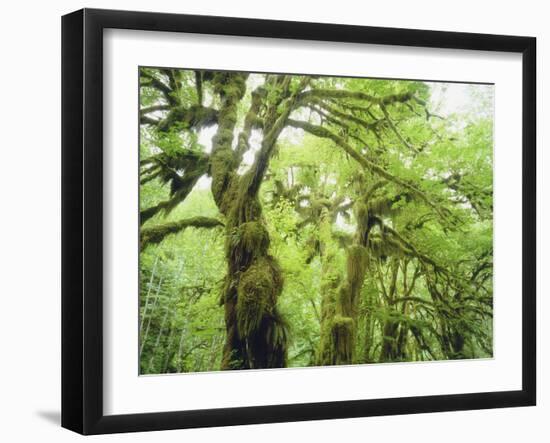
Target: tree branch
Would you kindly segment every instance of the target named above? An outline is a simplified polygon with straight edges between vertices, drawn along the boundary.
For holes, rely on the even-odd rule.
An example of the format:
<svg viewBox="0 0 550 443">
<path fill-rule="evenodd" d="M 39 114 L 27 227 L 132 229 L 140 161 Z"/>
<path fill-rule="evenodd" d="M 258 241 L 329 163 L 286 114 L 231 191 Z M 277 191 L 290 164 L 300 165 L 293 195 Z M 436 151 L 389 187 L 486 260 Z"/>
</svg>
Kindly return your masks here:
<svg viewBox="0 0 550 443">
<path fill-rule="evenodd" d="M 394 133 L 404 146 L 408 149 L 418 154 L 419 152 L 420 151 L 408 143 L 400 133 L 390 117 L 385 106 L 381 104 L 380 107 L 385 117 L 388 124 Z"/>
<path fill-rule="evenodd" d="M 409 190 L 421 199 L 437 213 L 443 220 L 447 220 L 447 215 L 443 209 L 429 199 L 427 195 L 411 184 L 395 176 L 365 157 L 354 149 L 341 137 L 335 134 L 323 127 L 311 124 L 306 122 L 288 119 L 287 124 L 293 127 L 302 129 L 318 137 L 331 139 L 338 145 L 344 149 L 344 151 L 360 164 L 374 173 L 404 188 Z"/>
<path fill-rule="evenodd" d="M 319 98 L 354 99 L 366 101 L 376 104 L 383 105 L 388 105 L 399 102 L 402 103 L 410 100 L 414 98 L 416 99 L 413 94 L 409 92 L 398 94 L 394 94 L 383 97 L 378 97 L 357 91 L 323 89 L 322 89 L 313 89 L 306 91 L 299 94 L 298 99 L 301 102 L 307 101 L 311 98 Z"/>
<path fill-rule="evenodd" d="M 312 78 L 304 76 L 301 80 L 297 89 L 287 97 L 282 97 L 282 100 L 268 111 L 266 119 L 266 124 L 264 128 L 264 135 L 261 148 L 258 152 L 253 166 L 250 172 L 251 176 L 248 186 L 248 193 L 252 195 L 257 193 L 266 170 L 272 153 L 278 137 L 286 125 L 289 115 L 293 110 L 300 93 L 307 85 Z M 286 94 L 288 92 L 290 81 L 290 76 L 286 76 L 281 80 Z M 278 109 L 282 106 L 282 110 Z"/>
<path fill-rule="evenodd" d="M 176 124 L 180 123 L 187 129 L 199 129 L 211 126 L 218 122 L 218 111 L 213 108 L 205 107 L 198 105 L 193 105 L 188 108 L 180 107 L 172 108 L 164 120 L 159 123 L 158 128 L 161 131 L 168 131 Z"/>
<path fill-rule="evenodd" d="M 158 177 L 164 185 L 170 182 L 170 199 L 163 201 L 152 207 L 145 209 L 140 212 L 140 224 L 142 224 L 162 210 L 168 213 L 187 197 L 201 176 L 208 172 L 209 163 L 210 157 L 204 153 L 185 149 L 176 154 L 168 155 L 163 153 L 152 156 L 141 161 L 140 165 L 143 166 L 151 165 L 141 172 L 141 178 L 140 183 L 142 184 Z M 183 171 L 183 175 L 179 175 L 177 171 Z"/>
<path fill-rule="evenodd" d="M 141 108 L 140 111 L 140 115 L 143 116 L 148 113 L 153 112 L 167 110 L 171 109 L 172 108 L 168 105 L 155 105 L 145 108 Z"/>
<path fill-rule="evenodd" d="M 148 72 L 141 70 L 140 76 L 147 78 L 150 82 L 141 82 L 139 87 L 150 87 L 156 89 L 162 93 L 164 97 L 171 106 L 177 105 L 177 101 L 173 94 L 172 89 L 156 77 Z"/>
<path fill-rule="evenodd" d="M 224 226 L 224 223 L 218 219 L 198 216 L 190 218 L 151 227 L 142 228 L 140 232 L 140 250 L 144 250 L 148 246 L 152 244 L 157 244 L 164 240 L 165 237 L 169 235 L 178 233 L 189 227 L 200 228 L 214 228 Z"/>
</svg>

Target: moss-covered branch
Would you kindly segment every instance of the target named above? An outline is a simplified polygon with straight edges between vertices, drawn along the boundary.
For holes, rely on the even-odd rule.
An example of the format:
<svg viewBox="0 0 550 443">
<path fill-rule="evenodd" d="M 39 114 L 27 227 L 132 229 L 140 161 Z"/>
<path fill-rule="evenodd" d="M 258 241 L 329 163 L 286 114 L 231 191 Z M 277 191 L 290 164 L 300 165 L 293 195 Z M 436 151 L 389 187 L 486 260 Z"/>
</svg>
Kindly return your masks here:
<svg viewBox="0 0 550 443">
<path fill-rule="evenodd" d="M 158 127 L 159 131 L 168 131 L 176 125 L 179 124 L 182 128 L 189 129 L 199 130 L 203 128 L 212 126 L 218 122 L 218 111 L 215 109 L 198 105 L 193 105 L 189 107 L 173 107 L 168 113 L 164 119 L 159 122 Z"/>
<path fill-rule="evenodd" d="M 301 102 L 309 100 L 310 98 L 331 99 L 354 99 L 369 102 L 375 104 L 389 105 L 394 103 L 410 101 L 415 96 L 409 92 L 398 94 L 393 94 L 382 97 L 377 97 L 372 95 L 357 91 L 329 89 L 311 89 L 300 94 L 299 99 Z"/>
<path fill-rule="evenodd" d="M 251 103 L 248 111 L 245 117 L 243 127 L 238 137 L 238 143 L 235 151 L 236 163 L 240 164 L 245 153 L 249 148 L 249 141 L 252 129 L 259 125 L 259 116 L 260 110 L 263 104 L 263 100 L 266 95 L 266 90 L 261 86 L 253 91 L 251 95 Z"/>
<path fill-rule="evenodd" d="M 169 110 L 172 108 L 168 105 L 154 105 L 145 108 L 141 108 L 140 111 L 140 115 L 142 116 L 152 112 L 164 111 Z"/>
<path fill-rule="evenodd" d="M 215 218 L 198 216 L 173 222 L 169 222 L 164 224 L 142 228 L 140 232 L 140 250 L 145 249 L 148 245 L 157 244 L 164 240 L 166 236 L 178 233 L 190 227 L 199 228 L 214 228 L 224 226 L 223 222 Z"/>
<path fill-rule="evenodd" d="M 379 120 L 370 121 L 370 122 L 349 113 L 341 111 L 334 106 L 327 102 L 322 100 L 316 99 L 312 99 L 311 102 L 324 109 L 329 113 L 338 118 L 354 123 L 358 125 L 367 131 L 375 131 L 379 124 Z"/>
<path fill-rule="evenodd" d="M 357 151 L 351 146 L 340 136 L 321 126 L 316 125 L 303 121 L 288 119 L 287 124 L 293 127 L 302 129 L 318 137 L 331 139 L 339 146 L 344 149 L 346 153 L 360 164 L 377 175 L 410 191 L 432 208 L 443 220 L 448 220 L 448 210 L 435 203 L 422 191 L 408 182 L 393 175 Z"/>
<path fill-rule="evenodd" d="M 140 76 L 144 79 L 140 81 L 140 87 L 148 87 L 153 88 L 159 91 L 169 105 L 174 106 L 178 105 L 178 101 L 175 96 L 173 89 L 151 73 L 144 69 L 140 70 Z"/>
<path fill-rule="evenodd" d="M 391 129 L 403 145 L 408 149 L 414 152 L 414 153 L 418 153 L 420 151 L 414 147 L 404 138 L 395 125 L 388 112 L 385 105 L 381 104 L 380 107 L 385 117 L 387 122 Z"/>
<path fill-rule="evenodd" d="M 186 198 L 193 188 L 201 176 L 205 175 L 208 171 L 209 163 L 209 157 L 207 154 L 187 149 L 183 149 L 170 155 L 163 153 L 142 160 L 141 165 L 147 168 L 142 170 L 140 182 L 142 184 L 146 183 L 151 180 L 157 178 L 164 184 L 170 184 L 170 198 L 159 203 L 140 212 L 140 224 L 144 224 L 148 220 L 161 211 L 163 211 L 167 214 Z M 177 171 L 183 171 L 182 175 Z"/>
<path fill-rule="evenodd" d="M 215 92 L 220 96 L 221 103 L 218 114 L 218 125 L 216 133 L 212 139 L 212 146 L 210 172 L 212 179 L 212 191 L 215 202 L 222 213 L 226 214 L 230 206 L 232 198 L 227 191 L 234 185 L 235 173 L 238 166 L 232 146 L 238 115 L 238 104 L 245 94 L 247 74 L 220 72 L 214 74 L 213 83 Z"/>
<path fill-rule="evenodd" d="M 272 154 L 279 135 L 286 125 L 289 116 L 293 110 L 298 99 L 299 94 L 308 84 L 312 79 L 308 77 L 302 77 L 297 87 L 295 92 L 285 94 L 280 97 L 278 102 L 273 104 L 268 110 L 264 130 L 264 135 L 260 151 L 257 153 L 255 161 L 251 171 L 251 178 L 248 184 L 248 193 L 254 195 L 258 192 L 259 188 L 269 164 L 269 160 Z M 284 91 L 289 89 L 291 76 L 283 76 L 282 81 L 282 87 Z"/>
</svg>

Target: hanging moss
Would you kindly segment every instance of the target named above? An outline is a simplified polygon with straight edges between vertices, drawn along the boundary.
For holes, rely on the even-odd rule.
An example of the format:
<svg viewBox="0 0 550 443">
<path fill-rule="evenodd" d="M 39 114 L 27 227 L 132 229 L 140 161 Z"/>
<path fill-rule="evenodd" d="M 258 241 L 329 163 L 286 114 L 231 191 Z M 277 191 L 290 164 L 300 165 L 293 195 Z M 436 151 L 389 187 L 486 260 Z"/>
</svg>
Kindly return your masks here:
<svg viewBox="0 0 550 443">
<path fill-rule="evenodd" d="M 233 199 L 227 203 L 232 205 L 229 214 L 229 221 L 228 225 L 234 227 L 249 221 L 260 220 L 262 216 L 262 208 L 257 195 L 251 195 L 247 192 L 248 186 L 248 181 L 249 177 L 246 175 L 239 180 L 234 193 L 230 197 Z"/>
<path fill-rule="evenodd" d="M 317 359 L 319 364 L 350 364 L 354 361 L 355 319 L 357 315 L 357 300 L 363 284 L 369 263 L 369 252 L 366 246 L 370 228 L 369 223 L 369 209 L 363 201 L 359 200 L 355 204 L 354 209 L 357 222 L 357 227 L 354 236 L 354 244 L 348 247 L 346 253 L 346 277 L 335 289 L 328 286 L 324 289 L 331 298 L 324 296 L 322 302 L 321 332 L 320 343 Z M 323 231 L 326 227 L 320 229 L 323 233 L 323 238 L 326 238 L 330 231 Z"/>
<path fill-rule="evenodd" d="M 341 279 L 339 275 L 335 272 L 331 272 L 324 276 L 323 277 L 321 283 L 321 292 L 324 296 L 324 299 L 327 303 L 332 304 L 335 302 L 335 298 L 333 294 L 335 294 L 340 284 Z"/>
<path fill-rule="evenodd" d="M 263 223 L 257 222 L 246 222 L 235 228 L 226 236 L 226 251 L 227 257 L 236 270 L 240 270 L 248 266 L 255 257 L 266 255 L 268 250 L 270 241 L 268 232 Z"/>
<path fill-rule="evenodd" d="M 277 297 L 281 294 L 283 283 L 282 274 L 279 266 L 270 256 L 264 256 L 255 260 L 247 270 L 241 275 L 237 291 L 238 296 L 236 310 L 238 331 L 241 337 L 249 337 L 259 330 L 262 320 L 267 316 L 272 316 L 275 308 Z"/>
<path fill-rule="evenodd" d="M 338 315 L 333 318 L 331 326 L 332 346 L 335 352 L 333 364 L 348 364 L 352 362 L 353 349 L 354 343 L 354 322 L 352 318 Z"/>
<path fill-rule="evenodd" d="M 371 236 L 369 240 L 369 248 L 372 256 L 384 260 L 388 257 L 396 257 L 401 258 L 412 254 L 412 251 L 406 247 L 400 242 L 388 236 L 380 237 L 382 236 Z"/>
<path fill-rule="evenodd" d="M 382 242 L 380 238 L 373 238 L 373 236 L 372 235 L 369 239 L 369 245 L 370 251 L 373 256 L 377 258 L 379 258 L 383 255 L 382 246 Z"/>
<path fill-rule="evenodd" d="M 350 316 L 352 314 L 353 306 L 352 308 L 353 300 L 353 292 L 351 287 L 348 281 L 344 281 L 339 287 L 337 293 L 337 306 L 336 313 L 342 315 Z"/>
<path fill-rule="evenodd" d="M 375 214 L 381 216 L 388 215 L 391 211 L 391 207 L 392 203 L 389 199 L 384 197 L 379 197 L 381 198 L 371 199 L 369 202 L 368 207 L 371 214 Z"/>
<path fill-rule="evenodd" d="M 287 358 L 287 344 L 289 340 L 289 327 L 286 321 L 279 312 L 275 309 L 269 321 L 265 321 L 265 333 L 260 333 L 260 337 L 264 336 L 267 347 L 264 349 L 270 349 L 270 353 L 265 353 L 266 358 L 263 366 L 257 357 L 253 363 L 254 367 L 270 367 L 272 368 L 285 367 Z M 261 349 L 260 352 L 256 352 L 256 355 L 262 355 Z M 262 345 L 260 341 L 260 346 Z"/>
<path fill-rule="evenodd" d="M 237 300 L 235 308 L 235 317 L 238 335 L 244 345 L 247 367 L 254 368 L 281 367 L 286 366 L 288 335 L 288 325 L 276 307 L 277 299 L 282 292 L 283 282 L 281 270 L 276 261 L 269 254 L 255 259 L 248 269 L 242 273 L 237 290 Z"/>
<path fill-rule="evenodd" d="M 347 275 L 348 281 L 352 284 L 362 283 L 363 281 L 368 263 L 368 252 L 366 248 L 360 245 L 353 245 L 348 248 L 347 255 Z"/>
<path fill-rule="evenodd" d="M 317 365 L 330 365 L 335 364 L 332 335 L 332 319 L 336 316 L 337 299 L 337 295 L 341 282 L 341 276 L 333 267 L 326 266 L 323 274 L 320 288 L 322 297 L 321 310 L 321 326 L 319 344 L 316 359 Z"/>
<path fill-rule="evenodd" d="M 366 224 L 368 218 L 369 212 L 367 205 L 360 201 L 358 201 L 355 205 L 355 214 L 359 224 Z"/>
<path fill-rule="evenodd" d="M 255 252 L 259 255 L 266 255 L 270 241 L 268 232 L 263 223 L 255 221 L 257 222 L 251 222 L 243 223 L 238 229 L 238 233 L 240 244 L 244 250 L 251 253 Z"/>
</svg>

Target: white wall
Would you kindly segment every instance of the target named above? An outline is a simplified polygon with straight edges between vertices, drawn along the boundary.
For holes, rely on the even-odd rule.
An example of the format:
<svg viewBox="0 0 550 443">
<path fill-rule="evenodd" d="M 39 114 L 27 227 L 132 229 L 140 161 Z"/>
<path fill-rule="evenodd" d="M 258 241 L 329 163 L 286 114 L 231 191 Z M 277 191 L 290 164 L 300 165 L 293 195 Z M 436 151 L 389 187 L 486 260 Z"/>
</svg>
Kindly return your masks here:
<svg viewBox="0 0 550 443">
<path fill-rule="evenodd" d="M 303 2 L 288 0 L 247 2 L 243 0 L 183 2 L 130 0 L 28 2 L 11 0 L 2 4 L 0 91 L 0 158 L 1 250 L 0 328 L 0 435 L 3 441 L 72 441 L 84 438 L 58 427 L 60 387 L 60 19 L 61 15 L 84 6 L 91 7 L 251 17 L 474 32 L 529 35 L 538 37 L 538 147 L 542 155 L 544 122 L 550 120 L 550 111 L 543 112 L 543 104 L 550 104 L 549 91 L 543 89 L 542 77 L 549 74 L 550 36 L 544 2 L 532 0 L 510 2 L 393 0 L 388 2 L 351 0 Z M 539 326 L 539 407 L 298 423 L 106 436 L 98 437 L 93 441 L 205 441 L 259 441 L 263 442 L 313 440 L 320 442 L 355 440 L 424 442 L 503 441 L 549 441 L 550 389 L 546 377 L 550 367 L 548 347 L 550 327 L 543 314 L 550 305 L 544 298 L 550 288 L 550 254 L 548 248 L 539 259 Z M 550 201 L 547 197 L 549 182 L 542 177 L 544 168 L 550 173 L 549 157 L 539 155 L 539 226 L 548 223 Z M 550 236 L 539 229 L 539 245 L 549 247 Z"/>
</svg>

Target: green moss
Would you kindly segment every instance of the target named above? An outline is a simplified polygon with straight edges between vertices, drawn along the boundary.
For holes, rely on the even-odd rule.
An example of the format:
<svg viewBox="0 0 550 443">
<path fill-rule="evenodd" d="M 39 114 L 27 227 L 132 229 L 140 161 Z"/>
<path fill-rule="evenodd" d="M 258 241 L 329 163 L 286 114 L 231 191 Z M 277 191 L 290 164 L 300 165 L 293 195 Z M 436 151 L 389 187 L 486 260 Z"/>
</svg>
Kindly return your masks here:
<svg viewBox="0 0 550 443">
<path fill-rule="evenodd" d="M 224 195 L 223 195 L 229 185 L 229 178 L 234 168 L 234 157 L 232 151 L 223 149 L 212 154 L 210 165 L 210 173 L 212 177 L 212 184 L 211 188 L 215 200 L 218 205 L 220 204 Z"/>
<path fill-rule="evenodd" d="M 246 74 L 225 72 L 215 72 L 213 79 L 214 91 L 222 97 L 230 96 L 237 97 L 239 100 L 246 93 L 246 80 L 247 76 Z"/>
<path fill-rule="evenodd" d="M 331 322 L 331 335 L 333 355 L 333 364 L 348 364 L 352 362 L 354 339 L 354 323 L 353 318 L 336 315 Z"/>
<path fill-rule="evenodd" d="M 213 136 L 212 141 L 213 146 L 220 147 L 226 147 L 231 145 L 234 135 L 231 128 L 235 126 L 233 124 L 229 127 L 220 127 L 216 134 Z M 227 117 L 224 123 L 227 125 L 228 121 Z"/>
<path fill-rule="evenodd" d="M 225 194 L 235 177 L 236 163 L 235 154 L 232 148 L 232 144 L 234 136 L 234 131 L 237 120 L 237 103 L 243 96 L 246 90 L 246 75 L 242 74 L 228 73 L 219 72 L 214 74 L 213 82 L 215 91 L 222 97 L 222 105 L 218 113 L 218 128 L 216 133 L 212 139 L 212 149 L 210 170 L 212 178 L 212 191 L 216 202 L 222 213 L 226 213 L 230 206 Z"/>
<path fill-rule="evenodd" d="M 368 205 L 368 209 L 371 214 L 375 214 L 381 216 L 390 214 L 391 208 L 391 201 L 386 198 L 383 197 L 379 198 L 370 200 Z"/>
<path fill-rule="evenodd" d="M 285 363 L 287 358 L 287 344 L 289 340 L 289 327 L 286 321 L 276 309 L 274 312 L 269 323 L 267 323 L 265 335 L 267 343 L 271 351 L 268 355 L 267 367 L 285 367 Z"/>
<path fill-rule="evenodd" d="M 346 257 L 346 278 L 342 281 L 338 279 L 326 279 L 330 274 L 328 267 L 322 282 L 323 299 L 322 304 L 320 343 L 317 359 L 318 364 L 324 365 L 353 364 L 354 356 L 355 328 L 354 323 L 357 313 L 357 300 L 362 287 L 369 262 L 369 252 L 366 247 L 356 243 L 347 248 Z M 365 226 L 368 222 L 368 210 L 365 204 L 356 203 L 355 211 L 358 222 L 357 232 L 363 232 Z M 357 233 L 355 241 L 359 241 Z"/>
<path fill-rule="evenodd" d="M 255 257 L 259 257 L 267 254 L 270 242 L 269 235 L 263 223 L 259 222 L 248 222 L 242 224 L 237 227 L 233 228 L 226 238 L 226 254 L 229 260 L 236 265 L 237 269 L 245 268 L 250 264 Z"/>
<path fill-rule="evenodd" d="M 344 334 L 352 331 L 354 323 L 352 318 L 339 315 L 336 315 L 333 319 L 331 323 L 332 330 Z"/>
<path fill-rule="evenodd" d="M 225 307 L 226 339 L 222 366 L 226 369 L 273 367 L 284 367 L 286 363 L 288 328 L 276 307 L 277 298 L 281 294 L 283 285 L 282 273 L 275 259 L 268 255 L 270 239 L 262 217 L 262 209 L 258 198 L 259 182 L 258 178 L 263 176 L 257 168 L 240 177 L 236 171 L 239 161 L 239 148 L 235 152 L 232 147 L 238 112 L 238 103 L 245 94 L 247 74 L 223 72 L 214 72 L 211 83 L 221 100 L 218 116 L 218 130 L 213 138 L 210 162 L 211 187 L 215 202 L 226 219 L 226 254 L 228 269 L 221 300 Z M 244 146 L 247 140 L 246 133 L 250 128 L 257 111 L 251 113 L 239 143 Z M 262 102 L 255 98 L 257 106 Z"/>
<path fill-rule="evenodd" d="M 366 248 L 362 246 L 358 245 L 353 245 L 348 248 L 347 257 L 347 277 L 349 282 L 353 284 L 359 284 L 363 281 L 368 263 L 368 252 Z"/>
<path fill-rule="evenodd" d="M 365 224 L 368 218 L 369 212 L 367 205 L 361 202 L 357 202 L 355 205 L 355 214 L 359 224 Z"/>
<path fill-rule="evenodd" d="M 373 256 L 377 258 L 381 258 L 384 255 L 383 244 L 382 240 L 378 237 L 379 238 L 373 238 L 372 235 L 369 239 L 369 247 L 371 252 Z"/>
<path fill-rule="evenodd" d="M 353 306 L 353 292 L 350 284 L 346 281 L 338 288 L 337 295 L 337 302 L 336 311 L 338 314 L 342 314 L 348 316 L 352 314 Z"/>
<path fill-rule="evenodd" d="M 380 237 L 379 236 L 375 237 L 371 237 L 369 240 L 369 248 L 373 257 L 385 260 L 388 257 L 396 257 L 401 258 L 408 255 L 412 253 L 408 248 L 398 241 L 388 236 Z"/>
<path fill-rule="evenodd" d="M 202 228 L 213 228 L 223 226 L 223 224 L 220 220 L 213 218 L 198 216 L 174 222 L 170 222 L 160 225 L 142 228 L 140 232 L 140 249 L 143 250 L 147 245 L 160 243 L 166 236 L 179 233 L 189 227 Z"/>
<path fill-rule="evenodd" d="M 239 226 L 238 231 L 238 235 L 240 240 L 240 244 L 244 250 L 253 253 L 255 252 L 260 255 L 266 254 L 270 243 L 269 235 L 263 223 L 259 222 L 247 222 Z"/>
<path fill-rule="evenodd" d="M 386 238 L 386 243 L 387 247 L 388 255 L 390 255 L 401 258 L 405 256 L 407 253 L 402 244 L 399 242 L 389 238 Z"/>
<path fill-rule="evenodd" d="M 237 325 L 240 336 L 243 338 L 252 336 L 260 328 L 262 320 L 267 316 L 273 316 L 275 309 L 277 298 L 281 294 L 283 282 L 281 271 L 279 267 L 271 257 L 267 256 L 256 259 L 251 265 L 242 275 L 240 279 L 237 291 L 237 304 L 236 309 Z"/>
<path fill-rule="evenodd" d="M 248 187 L 250 176 L 247 174 L 243 176 L 236 182 L 234 192 L 227 197 L 231 199 L 226 202 L 230 207 L 229 212 L 229 219 L 228 226 L 235 227 L 247 222 L 257 220 L 261 220 L 262 216 L 262 208 L 257 195 L 251 195 L 248 191 Z"/>
</svg>

